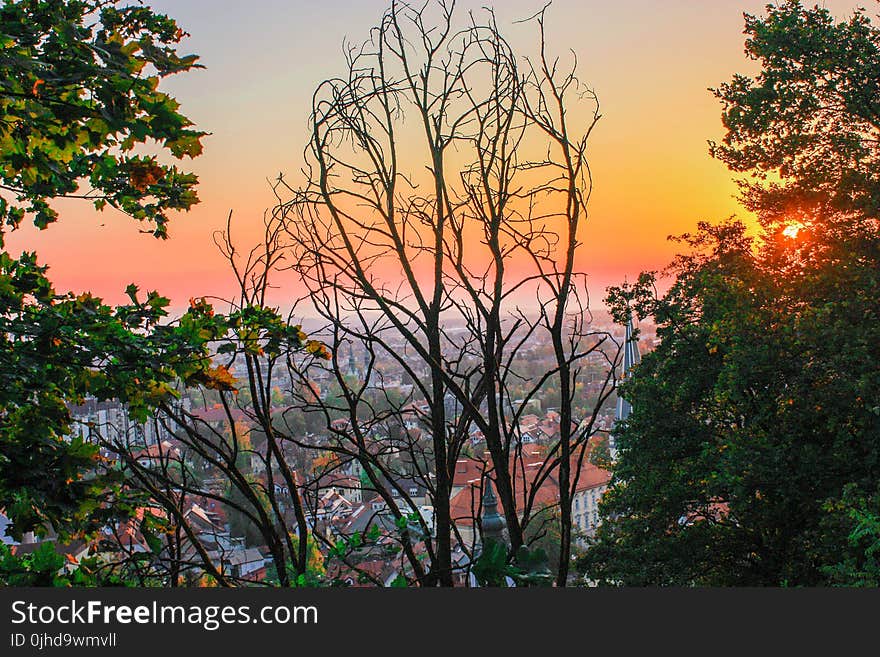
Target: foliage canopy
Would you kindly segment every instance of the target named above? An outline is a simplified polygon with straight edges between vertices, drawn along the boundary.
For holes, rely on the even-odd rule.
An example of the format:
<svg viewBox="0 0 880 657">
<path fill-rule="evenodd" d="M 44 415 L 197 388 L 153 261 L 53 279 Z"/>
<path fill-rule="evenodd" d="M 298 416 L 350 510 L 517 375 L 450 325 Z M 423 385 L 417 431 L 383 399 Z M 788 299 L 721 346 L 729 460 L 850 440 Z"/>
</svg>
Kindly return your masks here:
<svg viewBox="0 0 880 657">
<path fill-rule="evenodd" d="M 718 89 L 728 135 L 712 151 L 733 169 L 756 176 L 743 186 L 745 205 L 757 212 L 763 229 L 751 239 L 741 221 L 700 225 L 698 233 L 681 238 L 689 250 L 670 267 L 675 280 L 666 296 L 654 298 L 654 274 L 644 274 L 635 287 L 612 290 L 610 299 L 621 313 L 629 306 L 657 320 L 660 346 L 645 357 L 624 390 L 633 406 L 632 416 L 618 427 L 620 452 L 611 489 L 603 504 L 604 522 L 596 542 L 581 564 L 589 577 L 603 582 L 642 585 L 799 585 L 876 583 L 876 520 L 880 504 L 880 253 L 877 118 L 880 96 L 876 73 L 880 32 L 861 11 L 837 24 L 826 9 L 789 2 L 768 6 L 766 17 L 746 16 L 747 52 L 763 65 L 757 78 L 738 76 Z M 780 182 L 767 182 L 772 171 Z"/>
</svg>

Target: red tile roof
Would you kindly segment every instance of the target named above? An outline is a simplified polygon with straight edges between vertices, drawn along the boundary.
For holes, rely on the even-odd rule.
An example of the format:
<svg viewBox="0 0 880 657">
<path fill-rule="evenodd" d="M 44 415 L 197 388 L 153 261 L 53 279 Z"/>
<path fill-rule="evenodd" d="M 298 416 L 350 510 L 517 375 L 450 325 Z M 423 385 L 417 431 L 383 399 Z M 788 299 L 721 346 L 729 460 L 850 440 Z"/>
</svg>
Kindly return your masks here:
<svg viewBox="0 0 880 657">
<path fill-rule="evenodd" d="M 531 513 L 543 507 L 558 504 L 559 498 L 558 464 L 547 472 L 541 447 L 524 450 L 521 460 L 512 456 L 510 466 L 518 514 L 522 514 L 528 504 Z M 485 476 L 493 477 L 491 461 L 486 462 L 473 459 L 461 459 L 456 465 L 454 485 L 463 487 L 450 501 L 452 518 L 457 523 L 468 526 L 473 525 L 473 517 L 479 513 L 482 481 Z M 608 484 L 611 477 L 610 472 L 593 465 L 585 455 L 578 474 L 576 458 L 572 458 L 572 482 L 577 475 L 575 493 Z"/>
</svg>

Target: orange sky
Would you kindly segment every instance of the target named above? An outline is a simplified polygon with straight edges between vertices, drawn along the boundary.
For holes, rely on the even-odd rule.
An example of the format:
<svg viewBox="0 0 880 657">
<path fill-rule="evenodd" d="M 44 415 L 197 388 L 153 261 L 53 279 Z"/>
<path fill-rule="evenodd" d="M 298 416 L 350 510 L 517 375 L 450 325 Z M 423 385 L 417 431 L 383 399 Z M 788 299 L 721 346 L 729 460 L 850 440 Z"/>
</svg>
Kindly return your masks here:
<svg viewBox="0 0 880 657">
<path fill-rule="evenodd" d="M 239 235 L 253 234 L 265 208 L 273 204 L 266 180 L 282 171 L 294 181 L 302 159 L 311 94 L 318 81 L 343 71 L 342 39 L 363 40 L 387 3 L 377 0 L 255 0 L 247 4 L 234 0 L 155 0 L 149 4 L 173 16 L 192 34 L 183 48 L 201 55 L 206 70 L 180 75 L 163 86 L 180 100 L 183 112 L 212 135 L 205 139 L 205 155 L 185 164 L 199 174 L 201 205 L 172 219 L 169 241 L 161 242 L 139 233 L 136 223 L 113 211 L 98 213 L 81 202 L 60 203 L 61 221 L 42 232 L 29 227 L 7 237 L 9 250 L 35 249 L 48 264 L 57 289 L 90 290 L 113 302 L 124 302 L 123 289 L 130 281 L 172 297 L 177 306 L 193 295 L 221 295 L 230 289 L 230 278 L 210 239 L 212 232 L 224 226 L 227 213 L 233 210 Z M 590 274 L 590 292 L 596 301 L 606 287 L 642 270 L 663 267 L 674 253 L 665 237 L 693 229 L 697 221 L 744 214 L 734 199 L 736 189 L 727 170 L 707 154 L 707 140 L 722 136 L 719 105 L 706 88 L 755 69 L 743 56 L 742 11 L 760 12 L 765 2 L 721 0 L 635 0 L 613 3 L 602 0 L 554 0 L 547 23 L 551 47 L 563 55 L 569 48 L 578 52 L 580 78 L 598 91 L 604 115 L 590 145 L 595 185 L 579 266 Z M 500 27 L 515 45 L 530 43 L 534 28 L 511 23 L 532 13 L 544 2 L 505 0 L 496 4 Z M 824 5 L 841 17 L 859 4 L 845 0 L 828 0 Z M 487 2 L 459 2 L 461 9 L 478 8 Z M 277 304 L 296 294 L 278 293 Z"/>
</svg>

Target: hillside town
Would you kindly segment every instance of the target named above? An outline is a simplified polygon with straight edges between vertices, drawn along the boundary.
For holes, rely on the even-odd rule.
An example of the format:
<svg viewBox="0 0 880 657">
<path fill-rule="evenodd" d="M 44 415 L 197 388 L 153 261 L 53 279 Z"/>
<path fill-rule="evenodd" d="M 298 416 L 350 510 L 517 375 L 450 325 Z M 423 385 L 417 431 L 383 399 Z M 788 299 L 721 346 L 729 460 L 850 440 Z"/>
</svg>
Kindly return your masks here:
<svg viewBox="0 0 880 657">
<path fill-rule="evenodd" d="M 184 436 L 195 429 L 236 446 L 235 476 L 245 478 L 298 541 L 297 512 L 305 515 L 311 562 L 321 581 L 348 586 L 390 586 L 412 581 L 414 575 L 402 555 L 401 533 L 416 556 L 430 549 L 434 536 L 434 474 L 421 459 L 430 449 L 430 407 L 412 395 L 413 385 L 394 375 L 390 362 L 381 384 L 401 401 L 395 427 L 372 425 L 369 431 L 377 462 L 383 465 L 382 481 L 371 479 L 360 460 L 334 450 L 335 437 L 352 432 L 351 418 L 337 417 L 323 427 L 291 403 L 293 380 L 288 377 L 273 390 L 271 421 L 292 431 L 280 446 L 288 477 L 266 468 L 267 437 L 247 405 L 234 406 L 187 393 L 174 405 L 180 424 L 171 416 L 153 416 L 143 423 L 132 419 L 122 403 L 90 399 L 70 407 L 74 429 L 67 438 L 100 444 L 104 467 L 116 470 L 151 490 L 161 482 L 175 505 L 175 514 L 169 514 L 167 502 L 141 505 L 131 517 L 103 527 L 100 541 L 60 543 L 54 547 L 66 554 L 71 568 L 83 559 L 96 557 L 107 563 L 138 562 L 154 576 L 166 577 L 170 567 L 183 585 L 206 583 L 205 559 L 220 573 L 242 584 L 268 584 L 278 579 L 272 552 L 237 500 L 226 471 L 210 454 L 198 453 Z M 528 520 L 530 545 L 552 551 L 560 501 L 559 471 L 560 414 L 552 405 L 552 389 L 513 403 L 509 468 L 513 475 L 516 514 Z M 457 585 L 477 586 L 471 567 L 481 552 L 486 512 L 496 513 L 492 458 L 481 430 L 472 426 L 452 475 L 448 509 L 454 525 L 454 566 Z M 611 478 L 610 463 L 614 424 L 629 412 L 622 397 L 612 394 L 598 407 L 583 446 L 569 456 L 573 485 L 570 503 L 574 555 L 586 549 L 599 524 L 599 504 Z M 615 340 L 624 346 L 616 382 L 638 361 L 639 349 L 629 326 Z M 349 348 L 343 359 L 345 374 L 354 380 L 379 371 Z M 27 535 L 15 542 L 0 530 L 15 554 L 23 555 L 56 538 Z M 586 377 L 583 408 L 589 408 L 602 386 Z M 537 360 L 544 346 L 538 341 L 523 357 Z M 331 395 L 330 375 L 315 382 Z M 588 419 L 573 419 L 572 436 Z M 445 409 L 456 418 L 460 412 L 450 400 Z M 291 487 L 296 489 L 301 509 L 292 504 Z"/>
</svg>

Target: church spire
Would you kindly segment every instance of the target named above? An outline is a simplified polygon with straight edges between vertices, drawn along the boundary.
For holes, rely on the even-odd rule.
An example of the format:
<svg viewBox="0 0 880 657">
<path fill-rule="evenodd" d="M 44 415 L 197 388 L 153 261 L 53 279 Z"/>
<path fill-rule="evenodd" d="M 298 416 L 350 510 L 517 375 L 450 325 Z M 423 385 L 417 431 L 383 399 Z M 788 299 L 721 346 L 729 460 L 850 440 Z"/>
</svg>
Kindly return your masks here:
<svg viewBox="0 0 880 657">
<path fill-rule="evenodd" d="M 632 312 L 630 312 L 627 319 L 623 349 L 623 358 L 620 377 L 618 381 L 618 385 L 628 378 L 634 366 L 638 364 L 641 360 L 636 338 Z M 617 403 L 615 415 L 615 422 L 626 420 L 630 415 L 632 408 L 629 402 L 618 392 L 617 397 Z M 616 457 L 616 443 L 614 433 L 610 437 L 612 457 Z"/>
<path fill-rule="evenodd" d="M 497 504 L 497 498 L 494 492 L 491 479 L 486 479 L 482 502 L 483 508 L 481 522 L 481 527 L 484 540 L 492 539 L 498 542 L 505 542 L 504 533 L 506 526 L 506 522 L 502 516 L 498 513 Z"/>
<path fill-rule="evenodd" d="M 349 344 L 348 372 L 348 376 L 357 376 L 358 374 L 353 347 Z"/>
</svg>

